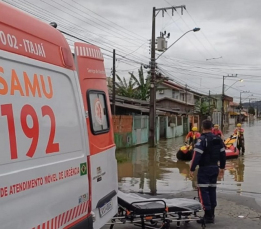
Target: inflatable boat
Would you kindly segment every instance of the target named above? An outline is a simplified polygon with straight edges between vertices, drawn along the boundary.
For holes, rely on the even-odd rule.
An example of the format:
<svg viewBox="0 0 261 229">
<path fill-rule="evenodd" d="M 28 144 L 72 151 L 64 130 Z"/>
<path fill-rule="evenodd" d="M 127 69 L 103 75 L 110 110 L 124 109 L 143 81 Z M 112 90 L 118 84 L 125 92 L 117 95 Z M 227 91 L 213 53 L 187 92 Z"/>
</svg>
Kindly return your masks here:
<svg viewBox="0 0 261 229">
<path fill-rule="evenodd" d="M 228 158 L 235 158 L 239 156 L 239 150 L 237 148 L 237 141 L 238 139 L 236 135 L 233 135 L 226 139 L 224 143 L 225 143 L 226 148 L 225 150 L 227 159 Z"/>
<path fill-rule="evenodd" d="M 178 160 L 187 161 L 188 161 L 192 160 L 193 154 L 193 148 L 192 146 L 187 144 L 188 145 L 185 145 L 181 147 L 180 148 L 177 153 L 176 156 Z"/>
</svg>

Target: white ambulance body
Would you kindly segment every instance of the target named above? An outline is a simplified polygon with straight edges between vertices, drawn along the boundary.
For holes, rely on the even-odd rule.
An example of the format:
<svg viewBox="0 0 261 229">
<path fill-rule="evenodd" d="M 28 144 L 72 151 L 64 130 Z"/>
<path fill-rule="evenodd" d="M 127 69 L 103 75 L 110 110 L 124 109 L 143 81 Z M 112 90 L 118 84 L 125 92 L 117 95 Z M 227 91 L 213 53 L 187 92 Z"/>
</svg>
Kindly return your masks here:
<svg viewBox="0 0 261 229">
<path fill-rule="evenodd" d="M 88 56 L 76 55 L 77 63 L 78 76 L 72 55 L 69 46 L 62 34 L 54 28 L 6 4 L 1 2 L 0 7 L 0 148 L 0 229 L 32 229 L 85 228 L 89 229 L 102 227 L 117 211 L 117 166 L 115 156 L 115 148 L 111 123 L 111 116 L 107 90 L 103 85 L 106 85 L 102 55 L 97 56 L 98 48 L 94 47 L 96 54 Z M 80 76 L 85 68 L 84 64 L 95 67 L 99 74 Z M 75 48 L 87 45 L 77 43 Z M 93 79 L 99 86 L 92 84 Z M 93 211 L 97 220 L 93 223 L 94 218 Z M 104 138 L 108 141 L 99 140 Z"/>
</svg>

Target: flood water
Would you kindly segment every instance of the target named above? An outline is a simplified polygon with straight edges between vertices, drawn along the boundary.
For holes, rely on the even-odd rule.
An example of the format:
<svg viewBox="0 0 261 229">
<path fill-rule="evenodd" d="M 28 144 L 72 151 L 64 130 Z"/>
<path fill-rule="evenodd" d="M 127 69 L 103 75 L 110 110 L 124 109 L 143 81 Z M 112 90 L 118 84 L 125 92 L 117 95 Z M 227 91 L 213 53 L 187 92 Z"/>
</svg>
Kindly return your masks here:
<svg viewBox="0 0 261 229">
<path fill-rule="evenodd" d="M 197 184 L 195 175 L 193 180 L 190 179 L 189 174 L 190 162 L 177 161 L 176 154 L 178 149 L 184 142 L 184 136 L 173 139 L 165 140 L 161 140 L 155 149 L 149 148 L 147 144 L 136 147 L 117 151 L 116 155 L 118 162 L 118 175 L 119 189 L 125 192 L 134 192 L 149 193 L 153 195 L 160 193 L 176 193 L 184 191 L 190 191 L 195 189 Z M 228 159 L 226 163 L 226 168 L 224 178 L 218 178 L 218 192 L 236 193 L 241 195 L 252 196 L 256 198 L 261 198 L 261 183 L 259 180 L 261 176 L 261 154 L 260 150 L 261 126 L 261 121 L 256 121 L 252 123 L 244 123 L 243 127 L 245 130 L 245 144 L 246 150 L 245 155 L 235 159 Z M 228 131 L 224 133 L 225 137 L 230 136 L 235 127 L 230 126 Z"/>
</svg>

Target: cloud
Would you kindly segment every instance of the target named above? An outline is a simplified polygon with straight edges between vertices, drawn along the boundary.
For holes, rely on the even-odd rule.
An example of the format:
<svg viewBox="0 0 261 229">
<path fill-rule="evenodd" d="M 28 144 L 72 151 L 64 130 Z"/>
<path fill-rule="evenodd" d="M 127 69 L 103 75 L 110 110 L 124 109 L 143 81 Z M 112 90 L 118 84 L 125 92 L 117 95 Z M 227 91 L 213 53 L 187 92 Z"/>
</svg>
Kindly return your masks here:
<svg viewBox="0 0 261 229">
<path fill-rule="evenodd" d="M 103 48 L 111 51 L 115 48 L 117 54 L 124 56 L 129 54 L 127 57 L 139 62 L 149 64 L 149 39 L 151 39 L 152 13 L 152 7 L 163 7 L 170 6 L 169 3 L 175 5 L 186 5 L 187 11 L 181 16 L 180 11 L 174 13 L 173 18 L 170 12 L 165 14 L 163 18 L 160 12 L 156 19 L 156 37 L 162 29 L 170 33 L 169 46 L 185 32 L 197 26 L 201 28 L 200 32 L 187 34 L 163 55 L 168 58 L 176 58 L 187 63 L 186 69 L 192 71 L 198 70 L 207 73 L 211 72 L 220 75 L 217 79 L 209 78 L 208 75 L 183 70 L 183 74 L 172 72 L 173 76 L 183 79 L 190 85 L 200 87 L 200 79 L 201 78 L 201 87 L 208 88 L 213 84 L 220 85 L 223 74 L 246 74 L 261 75 L 258 70 L 234 70 L 240 68 L 250 69 L 252 65 L 258 66 L 261 62 L 260 52 L 261 46 L 260 19 L 261 0 L 255 0 L 150 0 L 80 0 L 52 0 L 15 0 L 18 6 L 25 6 L 37 15 L 45 16 L 50 21 L 57 21 L 68 29 L 73 35 L 81 37 Z M 140 66 L 132 62 L 125 63 L 117 61 L 118 69 L 122 76 L 128 76 L 128 69 L 138 68 Z M 259 83 L 245 81 L 245 90 L 259 91 Z M 105 59 L 106 69 L 111 69 L 112 59 Z M 176 67 L 180 67 L 179 63 L 169 60 L 168 64 Z M 217 67 L 220 69 L 210 71 L 203 68 Z M 207 61 L 205 59 L 217 58 L 221 56 L 224 58 Z M 228 90 L 233 95 L 237 95 L 238 91 Z M 161 63 L 165 63 L 166 59 L 157 60 Z M 194 76 L 184 75 L 186 71 Z M 103 50 L 105 54 L 111 55 L 111 53 Z M 128 61 L 118 56 L 123 61 Z"/>
</svg>

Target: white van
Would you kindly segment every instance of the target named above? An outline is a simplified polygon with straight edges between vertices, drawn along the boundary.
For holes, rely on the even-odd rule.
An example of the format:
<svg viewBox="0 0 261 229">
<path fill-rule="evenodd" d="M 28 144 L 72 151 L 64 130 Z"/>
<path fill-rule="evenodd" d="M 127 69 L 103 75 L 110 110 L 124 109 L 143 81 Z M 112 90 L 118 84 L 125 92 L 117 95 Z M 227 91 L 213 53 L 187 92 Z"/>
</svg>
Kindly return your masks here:
<svg viewBox="0 0 261 229">
<path fill-rule="evenodd" d="M 111 115 L 102 55 L 98 47 L 80 43 L 75 44 L 75 64 L 69 46 L 64 37 L 58 30 L 0 1 L 0 144 L 1 148 L 0 161 L 0 229 L 57 229 L 100 228 L 117 213 L 117 166 L 115 156 L 115 147 L 111 122 Z"/>
</svg>

